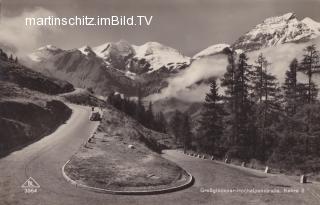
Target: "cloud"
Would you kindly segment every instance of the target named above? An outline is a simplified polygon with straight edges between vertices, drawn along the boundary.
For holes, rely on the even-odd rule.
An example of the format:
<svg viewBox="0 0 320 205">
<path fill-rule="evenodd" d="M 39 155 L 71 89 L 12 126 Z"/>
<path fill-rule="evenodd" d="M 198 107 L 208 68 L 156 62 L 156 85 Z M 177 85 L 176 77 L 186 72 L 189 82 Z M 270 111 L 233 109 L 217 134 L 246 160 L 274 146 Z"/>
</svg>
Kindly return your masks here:
<svg viewBox="0 0 320 205">
<path fill-rule="evenodd" d="M 46 26 L 25 26 L 25 18 L 30 17 L 38 18 L 41 17 L 56 16 L 55 13 L 41 7 L 37 7 L 32 10 L 27 10 L 23 12 L 18 16 L 10 17 L 3 16 L 1 20 L 0 29 L 0 45 L 4 47 L 11 48 L 9 49 L 15 51 L 16 55 L 23 56 L 39 46 L 39 39 L 47 32 L 59 31 L 56 27 L 50 26 L 52 27 Z"/>
<path fill-rule="evenodd" d="M 213 56 L 194 61 L 188 69 L 168 80 L 169 85 L 157 94 L 150 95 L 147 99 L 154 101 L 166 98 L 174 97 L 185 101 L 194 102 L 200 102 L 204 100 L 205 94 L 209 91 L 209 86 L 205 84 L 196 85 L 195 83 L 199 82 L 201 80 L 207 79 L 211 77 L 222 77 L 226 70 L 227 63 L 227 59 L 225 55 L 220 55 L 216 56 Z M 312 44 L 316 44 L 319 51 L 320 47 L 320 38 L 317 38 L 305 43 L 291 43 L 285 44 L 275 47 L 271 47 L 248 53 L 247 54 L 249 58 L 249 64 L 254 64 L 259 54 L 262 53 L 271 64 L 269 68 L 270 73 L 275 74 L 280 83 L 284 83 L 285 73 L 288 70 L 290 62 L 295 58 L 301 60 L 304 53 L 303 49 Z M 299 73 L 298 77 L 300 82 L 305 82 L 306 78 L 303 74 Z M 320 86 L 320 75 L 314 77 L 314 82 Z M 219 92 L 223 92 L 222 88 Z"/>
<path fill-rule="evenodd" d="M 161 93 L 154 94 L 149 96 L 148 99 L 154 101 L 165 98 L 176 97 L 182 99 L 186 101 L 202 101 L 205 95 L 208 90 L 208 86 L 201 84 L 198 86 L 191 86 L 202 80 L 208 79 L 212 77 L 222 76 L 224 72 L 227 65 L 227 58 L 223 54 L 201 59 L 200 59 L 193 62 L 190 67 L 183 71 L 179 74 L 168 81 L 169 85 L 161 91 Z"/>
<path fill-rule="evenodd" d="M 255 58 L 256 60 L 258 56 L 260 53 L 264 53 L 263 54 L 271 64 L 269 67 L 269 71 L 277 77 L 280 83 L 284 82 L 285 77 L 285 73 L 288 69 L 291 62 L 294 58 L 297 58 L 300 62 L 304 54 L 304 49 L 308 46 L 314 44 L 315 44 L 318 50 L 320 49 L 320 38 L 316 38 L 308 42 L 295 44 L 297 43 L 289 43 L 285 44 L 275 47 L 271 47 L 263 49 L 258 51 L 252 52 L 248 54 L 250 60 L 248 61 L 252 64 L 254 64 Z M 306 78 L 303 74 L 299 73 L 298 77 L 301 82 L 305 82 Z M 319 84 L 320 84 L 319 80 L 317 76 L 315 76 L 314 81 Z"/>
</svg>

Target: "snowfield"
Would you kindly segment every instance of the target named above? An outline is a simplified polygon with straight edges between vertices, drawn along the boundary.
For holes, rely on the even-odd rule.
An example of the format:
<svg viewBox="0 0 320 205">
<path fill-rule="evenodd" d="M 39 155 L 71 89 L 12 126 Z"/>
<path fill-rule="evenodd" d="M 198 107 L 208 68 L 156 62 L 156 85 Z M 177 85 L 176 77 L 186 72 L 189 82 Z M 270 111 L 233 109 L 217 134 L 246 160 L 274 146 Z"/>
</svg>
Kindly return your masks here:
<svg viewBox="0 0 320 205">
<path fill-rule="evenodd" d="M 190 58 L 185 56 L 175 49 L 168 47 L 156 42 L 148 42 L 140 46 L 133 45 L 133 47 L 136 53 L 134 57 L 140 59 L 146 59 L 151 65 L 152 70 L 148 72 L 152 72 L 157 70 L 164 66 L 169 67 L 169 69 L 177 68 L 178 67 L 185 64 L 190 64 Z"/>
<path fill-rule="evenodd" d="M 223 51 L 226 48 L 231 46 L 228 44 L 226 44 L 222 43 L 224 44 L 219 44 L 213 45 L 201 51 L 195 55 L 194 54 L 193 59 L 200 59 L 198 58 L 214 55 Z"/>
<path fill-rule="evenodd" d="M 263 48 L 282 44 L 292 42 L 303 41 L 307 41 L 315 38 L 320 35 L 320 23 L 317 22 L 307 17 L 302 20 L 298 20 L 294 13 L 288 13 L 281 16 L 272 17 L 265 19 L 262 23 L 257 25 L 251 30 L 241 37 L 239 39 L 234 45 L 237 48 L 244 48 L 247 50 L 257 50 Z"/>
</svg>

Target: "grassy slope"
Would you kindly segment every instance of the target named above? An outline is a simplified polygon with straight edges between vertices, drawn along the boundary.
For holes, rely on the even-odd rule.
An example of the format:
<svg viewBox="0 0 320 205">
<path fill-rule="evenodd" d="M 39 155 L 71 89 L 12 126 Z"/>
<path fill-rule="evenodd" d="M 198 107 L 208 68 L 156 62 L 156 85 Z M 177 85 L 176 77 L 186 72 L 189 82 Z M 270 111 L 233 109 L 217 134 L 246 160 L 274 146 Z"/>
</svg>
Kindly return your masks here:
<svg viewBox="0 0 320 205">
<path fill-rule="evenodd" d="M 29 144 L 49 134 L 66 121 L 71 114 L 71 110 L 61 102 L 56 100 L 55 94 L 72 91 L 74 86 L 66 82 L 46 77 L 23 66 L 12 62 L 4 61 L 0 59 L 0 156 L 3 156 L 13 151 Z"/>
<path fill-rule="evenodd" d="M 158 142 L 162 142 L 169 140 L 167 135 L 154 132 L 143 127 L 135 121 L 122 113 L 108 106 L 104 113 L 103 120 L 94 137 L 82 147 L 66 166 L 66 172 L 72 179 L 87 185 L 102 188 L 117 190 L 157 189 L 174 185 L 182 184 L 186 179 L 186 172 L 173 163 L 163 158 L 158 154 L 150 150 L 145 143 L 147 139 L 153 138 L 158 140 Z M 128 145 L 134 145 L 134 149 L 128 148 Z"/>
<path fill-rule="evenodd" d="M 59 95 L 61 98 L 69 102 L 76 104 L 84 105 L 89 106 L 99 107 L 103 107 L 107 104 L 106 103 L 104 99 L 100 99 L 93 94 L 84 89 L 77 88 L 74 92 L 66 93 Z"/>
</svg>

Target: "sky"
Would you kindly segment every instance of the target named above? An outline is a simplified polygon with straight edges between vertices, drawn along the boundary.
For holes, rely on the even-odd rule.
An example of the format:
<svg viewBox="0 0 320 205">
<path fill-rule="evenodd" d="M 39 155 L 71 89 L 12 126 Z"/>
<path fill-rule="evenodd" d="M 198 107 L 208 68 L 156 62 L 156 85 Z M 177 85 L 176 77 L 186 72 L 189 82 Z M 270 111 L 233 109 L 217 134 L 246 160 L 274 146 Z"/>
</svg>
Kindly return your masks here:
<svg viewBox="0 0 320 205">
<path fill-rule="evenodd" d="M 26 53 L 45 45 L 50 44 L 65 49 L 79 48 L 85 45 L 96 46 L 108 42 L 115 42 L 123 39 L 133 44 L 140 45 L 149 41 L 156 41 L 174 48 L 186 55 L 191 56 L 211 45 L 219 43 L 226 43 L 231 44 L 243 34 L 268 17 L 293 12 L 301 19 L 307 16 L 320 22 L 320 0 L 133 0 L 36 0 L 2 0 L 2 21 L 0 25 L 0 43 L 7 41 L 21 48 L 22 52 Z M 45 16 L 52 15 L 63 17 L 82 16 L 141 15 L 154 16 L 151 26 L 137 27 L 119 27 L 115 26 L 109 27 L 96 26 L 92 27 L 77 27 L 67 26 L 56 28 L 41 28 L 24 27 L 23 17 L 29 16 Z"/>
</svg>

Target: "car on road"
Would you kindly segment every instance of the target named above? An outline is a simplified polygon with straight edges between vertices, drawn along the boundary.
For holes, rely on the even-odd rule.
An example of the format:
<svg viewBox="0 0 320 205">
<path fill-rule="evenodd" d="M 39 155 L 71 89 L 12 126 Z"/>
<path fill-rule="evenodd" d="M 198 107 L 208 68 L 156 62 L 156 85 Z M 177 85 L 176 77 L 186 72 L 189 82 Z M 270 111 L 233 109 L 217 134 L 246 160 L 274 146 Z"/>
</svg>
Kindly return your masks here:
<svg viewBox="0 0 320 205">
<path fill-rule="evenodd" d="M 101 121 L 101 114 L 98 112 L 92 112 L 90 118 L 88 118 L 92 121 Z"/>
</svg>

